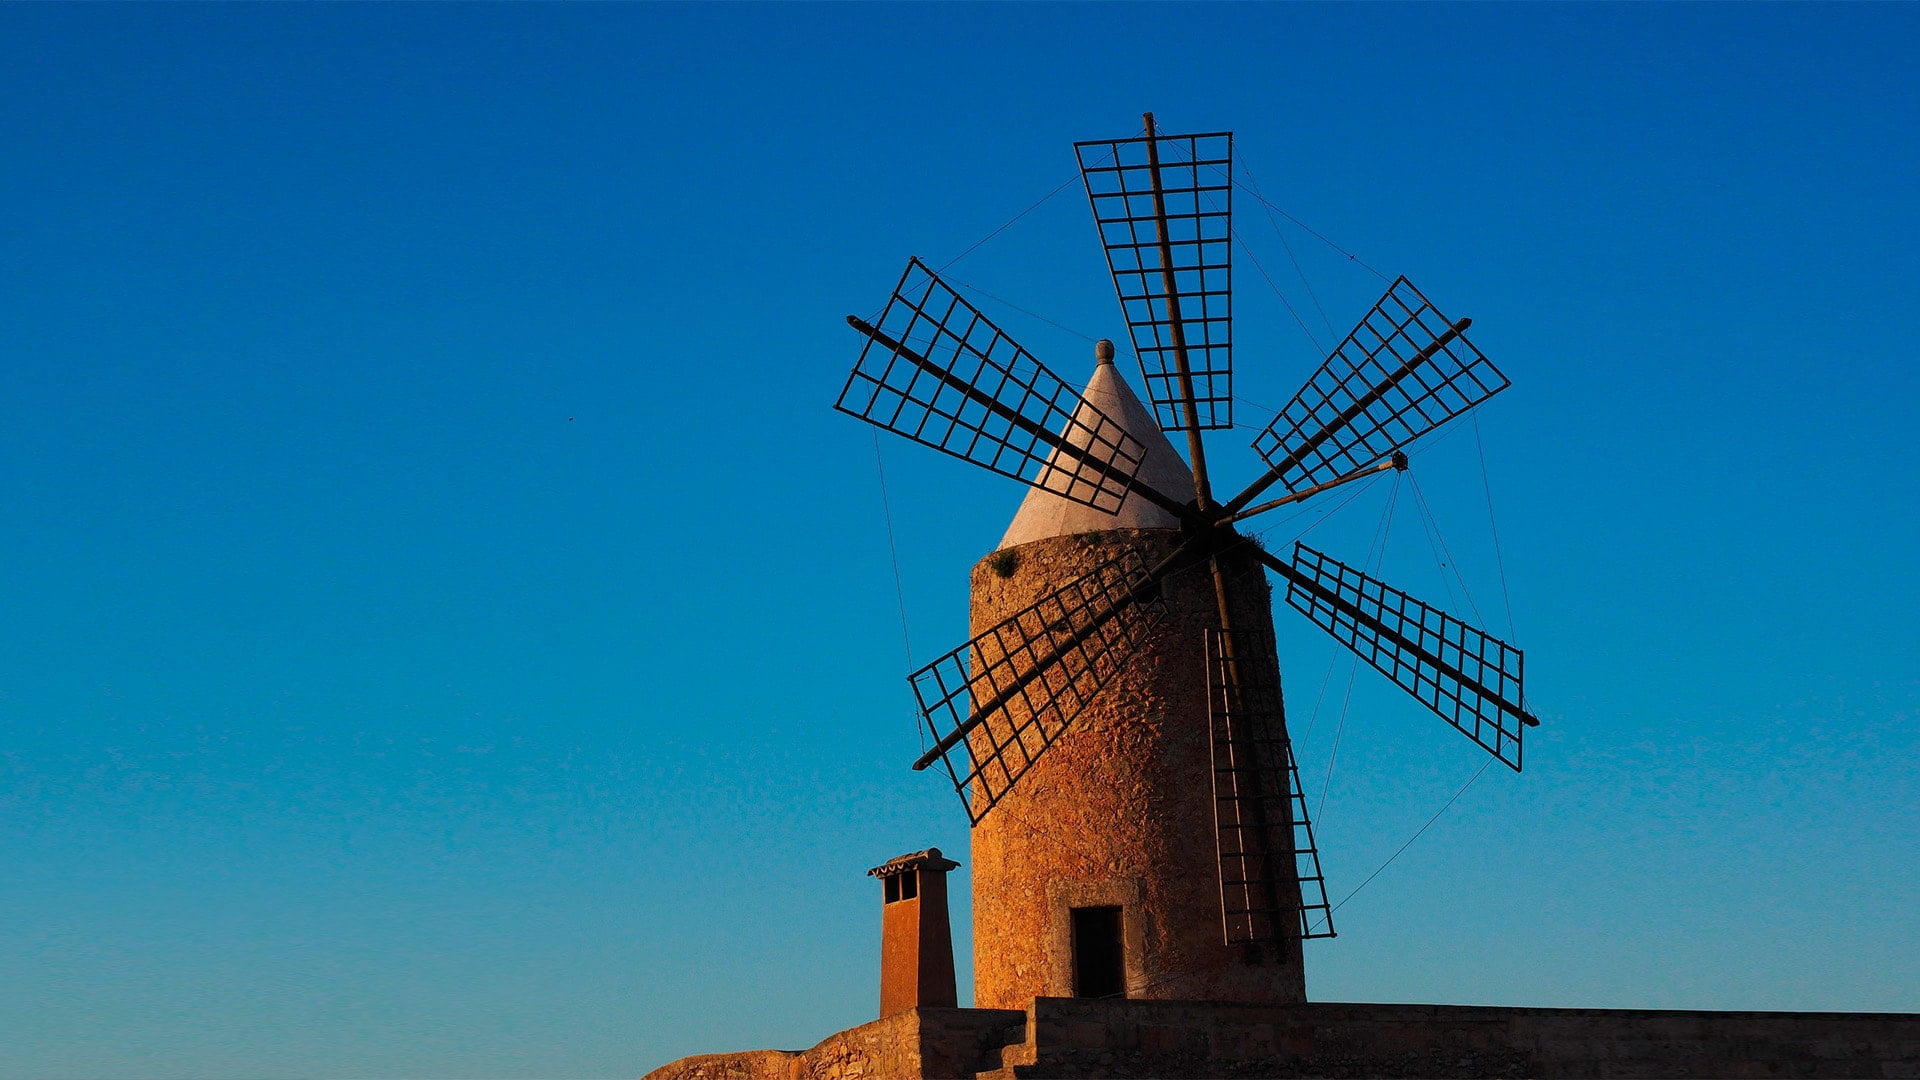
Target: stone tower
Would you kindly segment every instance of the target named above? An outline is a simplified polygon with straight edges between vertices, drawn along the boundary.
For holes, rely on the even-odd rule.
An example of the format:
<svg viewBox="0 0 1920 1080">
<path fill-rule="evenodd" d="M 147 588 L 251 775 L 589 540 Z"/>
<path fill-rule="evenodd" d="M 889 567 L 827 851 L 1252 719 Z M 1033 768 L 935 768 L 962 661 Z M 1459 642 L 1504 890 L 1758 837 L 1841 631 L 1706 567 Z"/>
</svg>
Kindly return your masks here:
<svg viewBox="0 0 1920 1080">
<path fill-rule="evenodd" d="M 1215 827 L 1204 633 L 1220 624 L 1212 579 L 1203 566 L 1173 575 L 1161 588 L 1167 615 L 1157 633 L 1120 669 L 1069 728 L 972 831 L 976 1007 L 1025 1009 L 1035 996 L 1296 1002 L 1306 999 L 1299 942 L 1228 946 L 1223 933 Z M 1031 489 L 997 551 L 972 568 L 971 630 L 980 633 L 1087 571 L 1121 545 L 1134 547 L 1151 566 L 1173 550 L 1182 534 L 1174 516 L 1136 496 L 1110 514 Z M 1149 447 L 1140 477 L 1168 495 L 1192 493 L 1192 474 L 1113 366 L 1108 342 L 1083 396 Z M 1272 625 L 1268 585 L 1258 563 L 1228 555 L 1224 560 L 1234 626 L 1268 628 Z M 1242 662 L 1277 664 L 1270 647 Z M 1300 903 L 1295 881 L 1289 902 Z"/>
</svg>

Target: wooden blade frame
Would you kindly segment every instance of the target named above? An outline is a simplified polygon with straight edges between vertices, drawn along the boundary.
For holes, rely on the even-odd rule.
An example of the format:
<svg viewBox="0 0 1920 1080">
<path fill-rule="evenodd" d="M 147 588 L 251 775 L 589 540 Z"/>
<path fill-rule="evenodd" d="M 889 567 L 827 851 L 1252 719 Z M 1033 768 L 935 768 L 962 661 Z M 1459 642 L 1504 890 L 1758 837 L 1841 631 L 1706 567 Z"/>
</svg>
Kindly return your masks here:
<svg viewBox="0 0 1920 1080">
<path fill-rule="evenodd" d="M 1273 469 L 1233 506 L 1234 510 L 1276 481 L 1295 493 L 1376 463 L 1507 387 L 1510 381 L 1463 335 L 1471 320 L 1450 323 L 1405 278 L 1401 276 L 1252 444 Z"/>
<path fill-rule="evenodd" d="M 1232 427 L 1231 250 L 1232 133 L 1169 136 L 1152 134 L 1150 115 L 1146 137 L 1074 144 L 1092 210 L 1156 419 L 1164 431 Z"/>
<path fill-rule="evenodd" d="M 1040 754 L 1068 728 L 1138 645 L 1159 626 L 1163 611 L 1155 581 L 1169 563 L 1151 571 L 1137 552 L 1126 550 L 909 676 L 917 701 L 936 738 L 936 745 L 915 764 L 917 770 L 940 760 L 965 804 L 971 821 L 977 823 L 1031 767 Z"/>
<path fill-rule="evenodd" d="M 1185 518 L 1191 514 L 1182 501 L 1154 491 L 1137 478 L 1145 446 L 1041 364 L 916 259 L 911 260 L 876 326 L 848 317 L 869 339 L 834 408 L 940 451 L 1099 510 L 1115 513 L 1130 494 L 1138 494 Z"/>
<path fill-rule="evenodd" d="M 1285 723 L 1277 660 L 1272 635 L 1258 630 L 1212 630 L 1206 635 L 1210 682 L 1209 713 L 1222 918 L 1226 944 L 1235 945 L 1299 938 L 1335 936 L 1316 847 Z"/>
<path fill-rule="evenodd" d="M 1524 652 L 1327 555 L 1296 543 L 1291 564 L 1260 551 L 1260 557 L 1287 582 L 1286 602 L 1517 773 L 1522 767 L 1522 730 L 1539 722 L 1523 709 Z"/>
</svg>

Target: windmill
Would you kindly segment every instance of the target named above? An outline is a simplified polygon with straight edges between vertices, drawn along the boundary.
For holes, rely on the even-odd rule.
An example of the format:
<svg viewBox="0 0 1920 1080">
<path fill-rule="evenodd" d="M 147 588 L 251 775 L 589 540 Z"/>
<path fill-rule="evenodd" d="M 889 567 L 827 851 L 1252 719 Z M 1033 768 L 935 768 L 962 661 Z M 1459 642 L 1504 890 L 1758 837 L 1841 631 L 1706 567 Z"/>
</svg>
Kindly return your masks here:
<svg viewBox="0 0 1920 1080">
<path fill-rule="evenodd" d="M 913 768 L 944 767 L 974 826 L 978 1004 L 1007 1007 L 1038 993 L 1302 1000 L 1299 941 L 1332 934 L 1331 913 L 1284 717 L 1266 574 L 1293 607 L 1500 761 L 1520 771 L 1523 729 L 1538 723 L 1524 708 L 1521 650 L 1300 542 L 1283 556 L 1268 552 L 1235 529 L 1253 517 L 1406 464 L 1407 446 L 1504 389 L 1509 381 L 1465 336 L 1470 320 L 1449 321 L 1403 276 L 1392 285 L 1252 444 L 1267 469 L 1224 501 L 1212 490 L 1203 433 L 1232 427 L 1232 134 L 1163 135 L 1147 113 L 1142 136 L 1075 144 L 1081 172 L 1151 405 L 1150 416 L 1114 371 L 1108 341 L 1084 394 L 1053 374 L 917 258 L 910 261 L 876 322 L 847 317 L 866 341 L 835 408 L 1031 487 L 1027 504 L 1106 532 L 1055 528 L 976 567 L 974 636 L 909 677 L 934 741 Z M 996 591 L 1025 551 L 1039 567 L 1019 592 Z M 1091 750 L 1063 737 L 1078 724 L 1108 733 Z M 1214 914 L 1200 939 L 1197 879 Z M 1185 462 L 1173 457 L 1167 434 L 1184 440 Z M 1112 808 L 1087 809 L 1123 786 Z M 1126 844 L 1104 843 L 1101 832 L 1126 833 Z"/>
</svg>

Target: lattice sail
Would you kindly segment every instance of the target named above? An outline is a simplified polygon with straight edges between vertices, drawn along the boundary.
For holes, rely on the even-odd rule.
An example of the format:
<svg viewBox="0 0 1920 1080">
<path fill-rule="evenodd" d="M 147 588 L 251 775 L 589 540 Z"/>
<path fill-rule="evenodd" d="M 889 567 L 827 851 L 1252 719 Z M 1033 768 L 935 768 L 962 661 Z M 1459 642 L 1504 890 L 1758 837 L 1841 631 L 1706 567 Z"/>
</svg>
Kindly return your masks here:
<svg viewBox="0 0 1920 1080">
<path fill-rule="evenodd" d="M 1300 491 L 1374 463 L 1506 388 L 1509 380 L 1402 276 L 1329 357 L 1252 445 L 1279 474 L 1278 481 L 1291 491 Z"/>
<path fill-rule="evenodd" d="M 1279 939 L 1334 936 L 1322 872 L 1286 727 L 1274 644 L 1270 633 L 1257 630 L 1208 630 L 1209 712 L 1223 927 L 1228 945 Z"/>
<path fill-rule="evenodd" d="M 956 457 L 1102 511 L 1116 512 L 1133 489 L 1145 452 L 1144 445 L 1041 364 L 916 259 L 911 260 L 876 325 L 850 319 L 869 339 L 836 404 L 836 409 Z"/>
<path fill-rule="evenodd" d="M 1509 767 L 1522 770 L 1522 729 L 1538 722 L 1523 709 L 1523 651 L 1324 554 L 1296 542 L 1291 565 L 1268 557 L 1268 564 L 1287 581 L 1287 602 Z"/>
<path fill-rule="evenodd" d="M 909 676 L 916 698 L 937 742 L 922 764 L 937 754 L 966 805 L 970 820 L 977 823 L 1065 730 L 1160 622 L 1164 610 L 1145 563 L 1137 552 L 1124 551 Z"/>
<path fill-rule="evenodd" d="M 1232 137 L 1230 132 L 1075 143 L 1075 147 L 1094 216 L 1156 418 L 1163 431 L 1185 429 L 1185 393 L 1179 373 L 1178 355 L 1185 352 L 1199 429 L 1232 427 L 1231 240 Z"/>
</svg>

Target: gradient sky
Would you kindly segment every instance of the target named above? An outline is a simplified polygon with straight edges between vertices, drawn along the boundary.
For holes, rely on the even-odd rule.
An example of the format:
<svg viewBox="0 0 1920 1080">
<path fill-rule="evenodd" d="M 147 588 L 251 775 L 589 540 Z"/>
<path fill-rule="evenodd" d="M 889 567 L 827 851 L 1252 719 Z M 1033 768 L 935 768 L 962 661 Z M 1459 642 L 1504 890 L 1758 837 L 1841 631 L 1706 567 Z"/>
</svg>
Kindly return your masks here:
<svg viewBox="0 0 1920 1080">
<path fill-rule="evenodd" d="M 964 637 L 967 569 L 998 540 L 1022 489 L 896 439 L 882 448 L 902 585 L 897 595 L 871 429 L 829 409 L 860 344 L 841 317 L 876 311 L 911 253 L 943 264 L 1074 176 L 1073 140 L 1129 136 L 1149 109 L 1169 132 L 1233 129 L 1247 174 L 1274 203 L 1386 274 L 1406 273 L 1511 375 L 1515 387 L 1413 457 L 1417 479 L 1487 626 L 1524 645 L 1536 711 L 1524 776 L 1495 767 L 1336 916 L 1341 936 L 1307 949 L 1313 998 L 1564 1006 L 1920 1010 L 1920 594 L 1913 311 L 1920 274 L 1920 6 L 78 6 L 8 5 L 0 23 L 0 1028 L 3 1077 L 632 1076 L 684 1053 L 808 1045 L 875 1012 L 880 895 L 866 868 L 930 843 L 968 861 L 965 817 L 934 774 L 918 774 L 900 606 L 918 663 Z M 1480 769 L 1480 751 L 1364 669 L 1340 722 L 1350 666 L 1315 629 L 1280 613 L 1289 703 L 1334 899 L 1349 895 Z M 1073 185 L 954 265 L 950 276 L 1028 310 L 981 305 L 1062 376 L 1084 378 L 1094 336 L 1125 337 L 1083 197 Z M 1366 311 L 1381 282 L 1308 234 L 1237 199 L 1239 229 L 1324 346 Z M 1236 309 L 1242 420 L 1258 427 L 1317 363 L 1316 345 L 1244 260 Z M 1446 607 L 1454 605 L 1403 480 L 1384 576 Z M 1310 534 L 1333 555 L 1360 558 L 1393 498 L 1384 479 Z M 1212 440 L 1220 484 L 1252 478 L 1251 429 Z M 1283 545 L 1320 511 L 1269 529 Z"/>
</svg>

